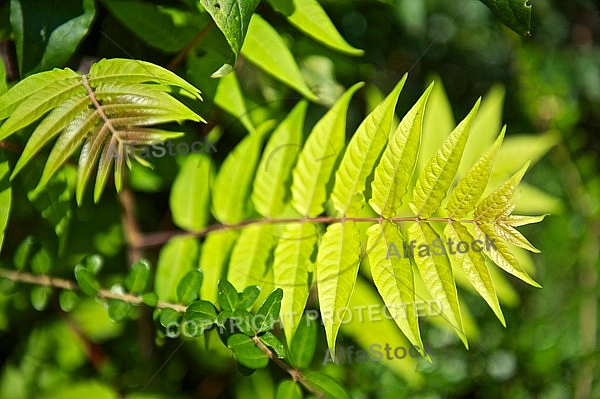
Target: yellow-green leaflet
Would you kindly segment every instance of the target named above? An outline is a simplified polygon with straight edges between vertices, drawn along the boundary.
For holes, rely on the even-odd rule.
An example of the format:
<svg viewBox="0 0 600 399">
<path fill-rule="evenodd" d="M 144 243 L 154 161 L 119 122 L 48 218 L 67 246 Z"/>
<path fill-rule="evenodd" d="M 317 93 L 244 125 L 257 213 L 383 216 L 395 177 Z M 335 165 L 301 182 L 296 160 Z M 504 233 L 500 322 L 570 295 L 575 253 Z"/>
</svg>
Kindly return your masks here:
<svg viewBox="0 0 600 399">
<path fill-rule="evenodd" d="M 495 85 L 484 95 L 478 112 L 472 123 L 471 129 L 476 135 L 476 139 L 469 140 L 466 145 L 462 161 L 458 171 L 458 176 L 463 176 L 476 161 L 481 154 L 491 145 L 502 126 L 502 116 L 504 104 L 505 89 L 501 86 Z"/>
<path fill-rule="evenodd" d="M 480 295 L 482 296 L 504 326 L 507 326 L 500 307 L 495 287 L 484 257 L 481 253 L 473 250 L 469 250 L 465 253 L 457 252 L 455 256 L 469 281 Z M 463 224 L 456 222 L 446 225 L 444 232 L 446 237 L 450 238 L 456 243 L 463 241 L 470 244 L 474 242 L 475 238 L 471 235 Z"/>
<path fill-rule="evenodd" d="M 204 281 L 201 287 L 201 298 L 213 303 L 217 303 L 218 281 L 225 277 L 229 257 L 234 244 L 239 235 L 239 231 L 229 230 L 231 231 L 219 230 L 208 233 L 201 247 L 201 253 L 198 266 L 204 273 Z"/>
<path fill-rule="evenodd" d="M 323 205 L 327 199 L 327 185 L 332 176 L 336 162 L 341 155 L 344 148 L 345 140 L 346 112 L 353 95 L 364 83 L 357 83 L 346 91 L 327 113 L 317 122 L 305 143 L 293 172 L 292 195 L 292 205 L 301 215 L 313 217 L 322 213 L 324 209 Z"/>
<path fill-rule="evenodd" d="M 187 273 L 195 267 L 197 261 L 198 249 L 198 242 L 192 237 L 174 237 L 160 251 L 156 269 L 155 281 L 154 283 L 155 291 L 160 300 L 174 302 L 177 300 L 177 287 L 179 282 L 183 277 Z"/>
<path fill-rule="evenodd" d="M 421 256 L 419 245 L 427 245 L 431 246 L 435 240 L 442 240 L 435 230 L 426 222 L 413 223 L 409 229 L 409 238 L 416 241 L 416 248 L 414 256 L 414 260 L 417 265 L 424 282 L 432 297 L 440 303 L 443 317 L 454 327 L 456 333 L 468 349 L 467 339 L 464 330 L 455 282 L 453 277 L 451 264 L 446 254 L 434 256 L 430 252 L 429 256 Z"/>
<path fill-rule="evenodd" d="M 330 224 L 322 238 L 317 255 L 316 270 L 317 287 L 319 294 L 319 302 L 329 348 L 334 352 L 336 338 L 356 280 L 360 259 L 361 250 L 359 237 L 355 222 L 346 222 Z"/>
<path fill-rule="evenodd" d="M 459 219 L 465 217 L 473 208 L 486 189 L 498 150 L 502 142 L 506 128 L 503 128 L 499 136 L 490 149 L 486 151 L 466 175 L 458 183 L 452 193 L 448 201 L 446 208 L 449 218 Z"/>
<path fill-rule="evenodd" d="M 475 230 L 477 238 L 484 241 L 486 236 L 490 239 L 495 239 L 495 245 L 498 249 L 493 249 L 484 252 L 496 264 L 507 272 L 517 277 L 530 285 L 537 287 L 542 287 L 530 277 L 520 264 L 505 242 L 497 236 L 492 224 L 481 224 L 479 225 L 475 225 Z"/>
<path fill-rule="evenodd" d="M 432 215 L 438 208 L 446 196 L 447 191 L 451 184 L 458 169 L 466 143 L 468 138 L 471 122 L 478 110 L 480 101 L 478 100 L 474 107 L 464 120 L 460 123 L 448 137 L 434 156 L 426 166 L 417 180 L 413 193 L 411 207 L 419 217 L 426 218 Z"/>
<path fill-rule="evenodd" d="M 484 199 L 480 203 L 476 208 L 474 213 L 475 219 L 478 223 L 482 223 L 493 222 L 507 211 L 507 208 L 511 206 L 511 200 L 517 187 L 529 165 L 529 162 L 516 173 Z"/>
<path fill-rule="evenodd" d="M 350 140 L 336 174 L 335 183 L 331 197 L 336 210 L 343 214 L 356 216 L 363 204 L 367 178 L 384 148 L 391 132 L 395 109 L 398 97 L 408 76 L 406 74 L 392 91 L 367 117 L 359 126 L 357 130 Z"/>
<path fill-rule="evenodd" d="M 281 303 L 280 318 L 282 322 L 288 344 L 290 343 L 300 322 L 308 298 L 310 287 L 309 273 L 313 268 L 310 258 L 317 244 L 318 238 L 317 229 L 313 223 L 294 223 L 286 226 L 275 249 L 273 264 L 273 275 L 276 287 L 283 289 L 284 293 Z"/>
<path fill-rule="evenodd" d="M 292 175 L 292 171 L 302 147 L 302 139 L 303 123 L 308 103 L 301 100 L 275 130 L 268 141 L 256 171 L 251 198 L 255 208 L 262 216 L 274 217 L 281 214 L 290 198 L 290 183 Z"/>
<path fill-rule="evenodd" d="M 527 250 L 536 253 L 541 252 L 536 248 L 517 230 L 511 226 L 506 223 L 500 221 L 492 225 L 495 231 L 497 236 L 506 241 L 517 246 Z"/>
<path fill-rule="evenodd" d="M 314 101 L 319 99 L 310 89 L 307 85 L 294 58 L 278 32 L 265 20 L 258 14 L 253 14 L 251 19 L 246 38 L 241 49 L 241 53 L 250 61 L 255 64 L 278 80 L 282 82 L 300 93 L 309 100 Z"/>
<path fill-rule="evenodd" d="M 9 169 L 8 161 L 0 162 L 0 250 L 1 250 L 4 237 L 5 230 L 7 225 L 10 211 L 11 203 L 11 189 L 10 185 L 8 181 Z"/>
<path fill-rule="evenodd" d="M 432 84 L 404 117 L 397 128 L 388 141 L 387 146 L 375 170 L 374 179 L 371 185 L 372 197 L 369 202 L 372 208 L 380 215 L 387 218 L 395 216 L 402 203 L 403 198 L 407 191 L 407 187 L 414 171 L 418 154 L 423 117 L 426 103 L 433 86 Z"/>
<path fill-rule="evenodd" d="M 256 166 L 260 156 L 263 139 L 272 126 L 268 120 L 258 128 L 255 134 L 246 136 L 229 154 L 221 166 L 212 189 L 212 206 L 213 215 L 222 223 L 233 224 L 244 220 L 247 216 L 248 208 L 247 204 Z"/>
<path fill-rule="evenodd" d="M 401 244 L 405 241 L 395 224 L 391 222 L 385 221 L 381 224 L 376 224 L 370 227 L 367 232 L 368 238 L 366 249 L 371 269 L 373 280 L 393 319 L 412 344 L 422 349 L 423 345 L 420 334 L 417 313 L 414 305 L 415 301 L 415 292 L 413 271 L 411 261 L 404 257 L 388 256 L 391 244 L 401 248 Z M 424 357 L 429 357 L 422 351 Z"/>
</svg>

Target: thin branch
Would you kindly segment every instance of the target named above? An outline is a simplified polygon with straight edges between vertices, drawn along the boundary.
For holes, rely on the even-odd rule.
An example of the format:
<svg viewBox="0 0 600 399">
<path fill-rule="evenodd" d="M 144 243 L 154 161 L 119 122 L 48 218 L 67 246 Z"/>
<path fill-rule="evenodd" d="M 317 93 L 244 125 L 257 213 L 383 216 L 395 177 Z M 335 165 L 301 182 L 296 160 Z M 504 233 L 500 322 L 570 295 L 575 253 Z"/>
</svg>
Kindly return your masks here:
<svg viewBox="0 0 600 399">
<path fill-rule="evenodd" d="M 199 42 L 204 36 L 210 32 L 215 25 L 214 21 L 212 19 L 183 49 L 165 66 L 170 70 L 174 70 L 185 58 L 189 53 Z"/>
<path fill-rule="evenodd" d="M 9 143 L 4 141 L 0 141 L 0 149 L 4 149 L 15 153 L 22 153 L 22 152 L 24 148 L 20 146 Z"/>
<path fill-rule="evenodd" d="M 358 222 L 381 222 L 385 221 L 398 222 L 438 222 L 451 223 L 455 222 L 464 223 L 475 223 L 476 221 L 472 219 L 454 219 L 441 217 L 419 218 L 418 216 L 396 217 L 389 218 L 379 217 L 338 217 L 321 216 L 317 217 L 287 218 L 270 218 L 248 219 L 235 224 L 215 224 L 208 226 L 202 230 L 196 232 L 180 230 L 164 231 L 144 234 L 142 233 L 138 244 L 140 248 L 158 246 L 163 244 L 175 236 L 180 237 L 203 237 L 211 232 L 219 230 L 225 231 L 236 230 L 253 225 L 283 224 L 292 223 L 331 223 L 351 221 Z"/>
<path fill-rule="evenodd" d="M 8 279 L 14 282 L 39 285 L 49 287 L 74 291 L 80 291 L 79 286 L 73 281 L 65 279 L 52 277 L 44 275 L 37 275 L 29 273 L 0 268 L 0 276 Z M 120 294 L 104 289 L 100 289 L 97 293 L 97 298 L 104 299 L 115 299 L 123 301 L 133 305 L 144 305 L 143 297 L 130 294 Z M 181 313 L 185 312 L 187 307 L 180 304 L 174 304 L 162 301 L 159 301 L 155 307 L 160 309 L 169 308 Z"/>
</svg>

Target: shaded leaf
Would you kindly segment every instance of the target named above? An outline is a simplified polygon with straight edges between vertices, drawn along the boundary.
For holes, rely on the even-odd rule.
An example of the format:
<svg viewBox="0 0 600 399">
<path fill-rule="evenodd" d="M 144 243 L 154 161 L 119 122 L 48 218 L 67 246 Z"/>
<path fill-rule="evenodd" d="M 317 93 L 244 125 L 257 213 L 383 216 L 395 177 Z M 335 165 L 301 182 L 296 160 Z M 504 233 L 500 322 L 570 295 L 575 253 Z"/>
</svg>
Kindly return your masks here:
<svg viewBox="0 0 600 399">
<path fill-rule="evenodd" d="M 224 35 L 232 50 L 236 57 L 239 55 L 254 11 L 260 0 L 220 0 L 216 1 L 210 0 L 200 0 L 200 3 L 212 17 L 218 27 Z"/>
<path fill-rule="evenodd" d="M 145 44 L 168 53 L 174 53 L 180 50 L 195 37 L 201 27 L 209 22 L 208 17 L 200 13 L 185 11 L 175 7 L 161 6 L 136 1 L 110 0 L 101 1 L 115 18 L 136 36 L 142 40 Z"/>
<path fill-rule="evenodd" d="M 85 0 L 66 3 L 57 8 L 55 3 L 43 0 L 11 0 L 10 13 L 10 21 L 15 39 L 19 69 L 23 76 L 39 71 L 63 66 L 74 53 L 80 43 L 88 33 L 96 13 L 94 0 Z"/>
<path fill-rule="evenodd" d="M 196 301 L 189 304 L 184 315 L 184 320 L 189 320 L 194 322 L 196 326 L 200 329 L 200 334 L 202 335 L 206 329 L 210 328 L 217 320 L 217 311 L 213 304 L 207 301 Z"/>
<path fill-rule="evenodd" d="M 364 51 L 351 46 L 340 34 L 318 1 L 314 0 L 268 0 L 276 11 L 284 15 L 290 23 L 303 32 L 316 40 L 333 49 L 351 55 L 359 56 L 364 54 Z"/>
<path fill-rule="evenodd" d="M 84 293 L 91 296 L 95 296 L 100 288 L 99 284 L 96 280 L 94 275 L 86 268 L 82 265 L 77 265 L 74 270 L 76 280 Z"/>
<path fill-rule="evenodd" d="M 42 286 L 34 286 L 31 291 L 31 296 L 30 294 L 31 301 L 33 308 L 37 310 L 37 311 L 41 311 L 45 309 L 52 293 L 52 289 L 50 287 Z"/>
<path fill-rule="evenodd" d="M 242 123 L 245 128 L 250 132 L 255 132 L 255 127 L 251 119 L 244 100 L 244 96 L 241 90 L 237 77 L 235 73 L 230 73 L 220 79 L 214 97 L 214 103 L 227 112 Z"/>
<path fill-rule="evenodd" d="M 155 292 L 150 292 L 142 295 L 142 299 L 143 303 L 151 307 L 156 307 L 158 303 L 158 297 Z"/>
<path fill-rule="evenodd" d="M 247 37 L 241 51 L 246 58 L 272 76 L 300 93 L 309 100 L 314 101 L 318 99 L 306 84 L 297 64 L 294 58 L 277 31 L 266 21 L 259 14 L 254 14 L 251 19 Z"/>
<path fill-rule="evenodd" d="M 511 29 L 517 33 L 526 36 L 530 36 L 531 22 L 531 6 L 528 1 L 524 0 L 480 0 L 491 9 L 494 14 L 498 18 Z"/>
<path fill-rule="evenodd" d="M 350 399 L 350 397 L 347 393 L 338 382 L 331 377 L 323 373 L 315 371 L 308 371 L 304 373 L 304 377 L 307 383 L 318 391 L 324 394 L 324 398 L 331 399 Z"/>
<path fill-rule="evenodd" d="M 212 162 L 209 156 L 202 154 L 189 154 L 186 158 L 172 185 L 171 192 L 169 199 L 169 204 L 174 223 L 180 228 L 191 231 L 201 231 L 206 225 L 210 215 L 209 205 L 210 199 L 210 187 L 212 175 Z"/>
<path fill-rule="evenodd" d="M 67 312 L 73 311 L 78 304 L 79 304 L 80 300 L 78 296 L 75 292 L 66 290 L 67 291 L 62 291 L 59 295 L 59 305 L 62 311 Z"/>
<path fill-rule="evenodd" d="M 238 294 L 238 308 L 246 310 L 252 307 L 254 303 L 258 298 L 260 294 L 261 290 L 258 286 L 248 286 Z"/>
<path fill-rule="evenodd" d="M 108 309 L 108 314 L 111 320 L 115 322 L 119 322 L 125 320 L 128 316 L 130 312 L 132 307 L 129 303 L 116 299 L 107 299 Z"/>
<path fill-rule="evenodd" d="M 178 322 L 181 316 L 182 315 L 178 312 L 170 308 L 165 308 L 160 310 L 160 317 L 159 319 L 160 323 L 163 327 L 168 327 L 170 324 Z"/>
<path fill-rule="evenodd" d="M 308 314 L 310 313 L 304 313 L 291 340 L 289 347 L 290 360 L 294 366 L 300 369 L 308 368 L 314 356 L 317 343 L 317 321 Z"/>
<path fill-rule="evenodd" d="M 349 142 L 335 175 L 335 183 L 331 197 L 336 210 L 346 215 L 356 215 L 364 203 L 364 193 L 366 186 L 367 178 L 372 171 L 391 134 L 395 108 L 398 98 L 407 78 L 406 73 L 400 81 L 391 92 L 361 123 Z"/>
<path fill-rule="evenodd" d="M 156 293 L 161 300 L 173 302 L 177 300 L 178 284 L 186 274 L 194 268 L 197 261 L 198 245 L 194 237 L 174 237 L 161 248 L 157 263 L 154 285 Z"/>
</svg>

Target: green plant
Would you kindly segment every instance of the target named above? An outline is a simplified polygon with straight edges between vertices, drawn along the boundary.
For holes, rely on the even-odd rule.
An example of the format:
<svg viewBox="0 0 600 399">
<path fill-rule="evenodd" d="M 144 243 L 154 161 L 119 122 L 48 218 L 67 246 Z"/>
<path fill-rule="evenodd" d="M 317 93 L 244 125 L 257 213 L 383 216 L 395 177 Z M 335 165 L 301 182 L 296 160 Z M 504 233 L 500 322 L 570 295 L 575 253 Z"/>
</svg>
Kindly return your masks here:
<svg viewBox="0 0 600 399">
<path fill-rule="evenodd" d="M 255 11 L 258 2 L 190 2 L 157 6 L 148 2 L 103 0 L 101 4 L 143 43 L 165 54 L 177 54 L 167 65 L 203 89 L 208 104 L 199 105 L 200 91 L 174 73 L 147 61 L 103 58 L 82 75 L 68 68 L 39 72 L 67 62 L 47 56 L 55 44 L 52 34 L 41 54 L 28 53 L 27 35 L 15 28 L 19 68 L 24 78 L 10 88 L 0 85 L 0 145 L 20 155 L 0 152 L 0 246 L 9 221 L 34 214 L 43 230 L 34 236 L 26 229 L 13 230 L 0 262 L 3 288 L 17 307 L 23 305 L 23 295 L 40 312 L 56 299 L 68 318 L 80 318 L 97 299 L 105 304 L 110 320 L 127 325 L 148 319 L 147 308 L 154 309 L 156 345 L 168 347 L 170 324 L 194 322 L 207 347 L 214 349 L 216 336 L 224 343 L 217 359 L 224 363 L 223 347 L 232 351 L 244 375 L 266 366 L 270 358 L 292 378 L 279 381 L 276 397 L 301 397 L 300 384 L 317 397 L 348 397 L 327 373 L 311 370 L 320 331 L 305 310 L 319 306 L 326 344 L 333 351 L 340 331 L 366 348 L 373 342 L 391 339 L 425 347 L 415 305 L 418 300 L 431 299 L 442 305 L 438 316 L 431 321 L 454 333 L 467 347 L 472 317 L 466 305 L 458 300 L 457 286 L 477 293 L 506 325 L 499 301 L 509 302 L 515 293 L 494 265 L 536 287 L 526 251 L 539 252 L 515 227 L 541 221 L 544 216 L 518 216 L 549 212 L 551 199 L 521 181 L 527 167 L 556 143 L 554 134 L 505 139 L 505 127 L 499 135 L 503 94 L 495 87 L 456 127 L 441 81 L 429 86 L 399 122 L 394 113 L 406 74 L 385 99 L 370 85 L 365 96 L 369 112 L 346 145 L 347 113 L 354 95 L 364 84 L 358 82 L 343 93 L 330 72 L 307 74 L 309 67 L 299 66 L 280 33 Z M 234 117 L 248 134 L 232 147 L 225 117 L 207 135 L 220 141 L 219 158 L 203 154 L 158 161 L 153 173 L 139 166 L 151 166 L 139 156 L 129 160 L 126 143 L 146 144 L 158 139 L 186 138 L 194 134 L 213 103 Z M 346 43 L 317 1 L 271 1 L 272 8 L 296 28 L 337 52 L 357 56 L 364 52 Z M 170 219 L 180 230 L 143 233 L 136 221 L 131 189 L 149 193 L 168 191 Z M 474 251 L 408 258 L 400 256 L 401 242 L 489 242 L 495 244 L 481 253 Z M 343 322 L 345 308 L 377 304 L 409 304 L 374 331 L 364 331 L 364 325 Z M 519 2 L 484 2 L 519 33 L 528 33 L 530 8 Z M 293 99 L 293 109 L 273 104 L 289 95 L 285 85 L 312 101 L 332 106 L 323 117 L 307 116 L 308 101 Z M 102 194 L 115 158 L 115 184 L 123 214 L 124 238 L 121 234 L 114 196 Z M 389 366 L 412 383 L 419 383 L 415 361 Z M 99 157 L 93 207 L 83 201 L 85 188 Z M 245 94 L 247 78 L 258 76 L 264 90 L 259 97 Z M 285 86 L 279 86 L 260 73 L 235 70 L 246 59 Z M 87 20 L 78 33 L 80 41 L 92 24 L 94 3 L 85 1 Z M 94 387 L 60 391 L 64 396 L 114 389 Z M 120 248 L 126 239 L 130 270 L 124 268 Z M 259 316 L 268 321 L 258 327 L 242 322 Z M 41 155 L 51 140 L 57 140 L 47 160 Z M 304 140 L 304 119 L 315 122 Z M 174 33 L 166 37 L 157 34 L 157 25 Z M 520 204 L 514 196 L 520 189 L 527 194 Z M 74 52 L 79 40 L 70 40 L 67 47 Z M 79 154 L 78 170 L 68 160 Z M 120 392 L 134 392 L 128 380 Z M 14 283 L 33 284 L 30 292 Z M 157 220 L 137 220 L 158 227 Z M 166 172 L 176 176 L 173 181 L 159 174 Z M 281 330 L 273 322 L 281 315 Z M 158 254 L 151 253 L 154 246 L 162 246 Z M 507 9 L 517 10 L 513 19 Z"/>
<path fill-rule="evenodd" d="M 223 291 L 234 288 L 221 288 L 218 298 L 215 288 L 224 274 L 234 287 L 262 286 L 264 294 L 272 287 L 279 287 L 282 298 L 275 300 L 289 316 L 281 320 L 288 344 L 292 342 L 306 305 L 312 283 L 317 283 L 320 313 L 335 316 L 323 319 L 328 345 L 332 351 L 342 322 L 341 310 L 348 308 L 357 278 L 371 278 L 388 308 L 399 302 L 410 304 L 392 317 L 412 345 L 423 348 L 417 317 L 412 305 L 419 296 L 414 284 L 419 275 L 432 298 L 441 303 L 441 315 L 467 346 L 454 276 L 459 269 L 504 324 L 491 273 L 482 254 L 472 251 L 435 257 L 414 255 L 413 259 L 390 256 L 390 244 L 415 240 L 417 244 L 449 240 L 471 242 L 477 239 L 495 242 L 494 248 L 485 248 L 485 255 L 504 270 L 537 287 L 507 244 L 538 252 L 514 227 L 541 221 L 542 217 L 513 216 L 516 203 L 512 197 L 525 171 L 527 164 L 483 198 L 504 136 L 504 130 L 492 145 L 460 178 L 456 177 L 480 102 L 440 145 L 427 163 L 420 160 L 420 143 L 429 141 L 422 136 L 427 101 L 433 89 L 431 85 L 395 127 L 394 108 L 407 76 L 362 122 L 348 144 L 344 146 L 345 114 L 352 96 L 363 84 L 358 84 L 349 89 L 315 125 L 303 146 L 301 136 L 306 103 L 301 101 L 272 133 L 262 151 L 263 142 L 271 124 L 261 125 L 254 134 L 244 138 L 225 159 L 207 196 L 205 183 L 209 181 L 210 161 L 206 156 L 187 157 L 173 185 L 170 202 L 175 221 L 181 228 L 192 230 L 183 237 L 173 237 L 163 249 L 157 266 L 154 293 L 140 299 L 103 294 L 99 296 L 109 301 L 109 316 L 118 321 L 128 316 L 132 301 L 161 307 L 160 323 L 165 326 L 179 318 L 178 312 L 202 314 L 212 324 L 218 319 L 212 304 L 219 300 L 224 311 L 219 318 L 239 316 L 233 304 L 224 302 Z M 136 265 L 124 283 L 131 294 L 139 294 L 149 276 L 149 267 Z M 77 266 L 74 273 L 84 293 L 98 295 L 99 286 L 91 269 Z M 264 361 L 238 352 L 253 342 L 245 338 L 243 342 L 225 340 L 244 367 L 264 367 Z M 41 111 L 27 118 L 15 111 L 3 126 L 5 136 L 39 118 Z M 17 108 L 18 95 L 34 74 L 1 97 L 3 109 Z M 195 237 L 205 237 L 200 263 L 205 282 L 201 291 L 202 274 L 188 269 L 194 262 L 198 246 Z M 70 118 L 78 122 L 78 112 L 68 108 L 60 126 L 69 126 Z M 45 143 L 58 129 L 49 132 L 38 127 L 40 142 Z M 241 331 L 258 339 L 257 334 L 271 328 L 253 330 L 247 327 Z M 371 273 L 358 277 L 359 265 L 368 263 Z M 81 94 L 80 101 L 90 108 L 90 92 Z M 206 226 L 210 213 L 222 226 Z M 175 308 L 157 301 L 176 300 L 182 305 Z M 118 113 L 100 123 L 100 128 L 120 117 Z M 83 141 L 88 130 L 80 130 L 79 142 Z M 4 276 L 19 280 L 18 275 L 3 272 Z M 73 145 L 61 161 L 77 149 Z M 190 304 L 200 294 L 204 301 Z M 111 104 L 94 105 L 98 111 Z M 137 81 L 154 79 L 146 74 Z M 103 89 L 94 86 L 96 97 Z M 231 253 L 228 265 L 225 253 Z M 173 267 L 171 259 L 179 259 Z M 183 117 L 194 118 L 188 112 Z"/>
</svg>

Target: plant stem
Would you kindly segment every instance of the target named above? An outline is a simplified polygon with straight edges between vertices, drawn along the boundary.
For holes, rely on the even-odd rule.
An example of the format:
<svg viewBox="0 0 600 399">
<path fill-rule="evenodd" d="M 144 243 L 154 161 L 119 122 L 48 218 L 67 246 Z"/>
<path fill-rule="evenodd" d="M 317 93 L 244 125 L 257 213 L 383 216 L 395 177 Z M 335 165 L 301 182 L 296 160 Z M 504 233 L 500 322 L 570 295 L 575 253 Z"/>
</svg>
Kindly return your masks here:
<svg viewBox="0 0 600 399">
<path fill-rule="evenodd" d="M 65 279 L 52 277 L 45 275 L 37 275 L 29 273 L 0 268 L 0 276 L 15 282 L 38 285 L 74 291 L 80 291 L 79 286 L 73 281 Z M 142 297 L 130 294 L 120 294 L 104 289 L 100 289 L 97 293 L 97 298 L 106 299 L 117 299 L 135 305 L 140 305 L 144 304 Z M 187 307 L 183 305 L 159 301 L 155 307 L 160 309 L 169 308 L 181 313 L 185 312 Z"/>
<path fill-rule="evenodd" d="M 390 218 L 378 217 L 338 217 L 321 216 L 317 217 L 285 218 L 270 218 L 248 219 L 238 223 L 232 224 L 215 224 L 208 226 L 202 230 L 196 232 L 180 230 L 165 231 L 143 234 L 141 236 L 138 245 L 141 248 L 157 246 L 161 245 L 168 241 L 175 236 L 186 237 L 203 237 L 211 232 L 219 230 L 227 231 L 230 230 L 237 230 L 252 225 L 261 225 L 291 223 L 331 223 L 351 221 L 358 222 L 381 222 L 385 221 L 398 222 L 440 222 L 451 223 L 455 222 L 464 223 L 477 223 L 472 219 L 455 219 L 440 217 L 420 218 L 417 216 L 395 217 Z"/>
<path fill-rule="evenodd" d="M 201 39 L 209 33 L 211 29 L 215 26 L 214 21 L 211 20 L 183 49 L 166 65 L 166 69 L 173 70 L 178 66 L 179 66 L 192 49 L 196 46 Z"/>
</svg>

